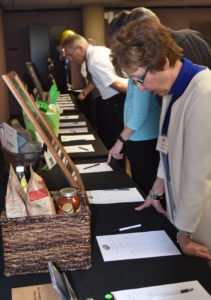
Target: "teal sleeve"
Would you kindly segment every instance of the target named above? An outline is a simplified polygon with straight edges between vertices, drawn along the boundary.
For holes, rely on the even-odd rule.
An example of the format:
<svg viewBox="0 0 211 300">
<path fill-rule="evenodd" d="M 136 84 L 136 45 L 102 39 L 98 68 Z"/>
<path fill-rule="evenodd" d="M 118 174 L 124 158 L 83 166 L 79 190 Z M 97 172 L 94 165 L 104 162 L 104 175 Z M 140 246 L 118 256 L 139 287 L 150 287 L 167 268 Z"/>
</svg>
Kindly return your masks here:
<svg viewBox="0 0 211 300">
<path fill-rule="evenodd" d="M 156 138 L 158 134 L 159 121 L 161 108 L 157 101 L 156 96 L 146 91 L 141 92 L 133 83 L 130 78 L 128 84 L 128 89 L 124 109 L 124 125 L 125 125 L 135 132 L 131 136 L 130 140 L 144 140 Z"/>
<path fill-rule="evenodd" d="M 146 91 L 140 92 L 138 88 L 133 84 L 131 78 L 129 81 L 127 94 L 125 102 L 127 111 L 126 112 L 126 121 L 125 125 L 131 129 L 135 131 L 140 129 L 145 123 L 148 120 L 151 102 L 152 95 Z"/>
</svg>

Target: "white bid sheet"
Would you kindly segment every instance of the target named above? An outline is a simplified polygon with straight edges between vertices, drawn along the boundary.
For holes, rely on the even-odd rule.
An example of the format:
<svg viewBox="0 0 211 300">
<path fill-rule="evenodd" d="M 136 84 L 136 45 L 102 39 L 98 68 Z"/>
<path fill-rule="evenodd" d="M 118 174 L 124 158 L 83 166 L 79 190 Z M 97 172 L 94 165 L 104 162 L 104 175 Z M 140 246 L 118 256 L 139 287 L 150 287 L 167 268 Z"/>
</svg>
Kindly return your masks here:
<svg viewBox="0 0 211 300">
<path fill-rule="evenodd" d="M 180 255 L 181 253 L 166 233 L 166 232 L 162 230 L 157 231 L 137 232 L 133 233 L 123 234 L 118 234 L 101 236 L 97 236 L 97 241 L 104 261 L 114 261 L 121 260 L 136 259 L 154 257 L 167 256 L 176 255 Z"/>
<path fill-rule="evenodd" d="M 97 190 L 87 191 L 87 195 L 88 197 L 89 203 L 94 204 L 106 204 L 134 202 L 142 202 L 145 200 L 135 187 L 132 188 L 110 189 L 101 190 Z"/>
</svg>

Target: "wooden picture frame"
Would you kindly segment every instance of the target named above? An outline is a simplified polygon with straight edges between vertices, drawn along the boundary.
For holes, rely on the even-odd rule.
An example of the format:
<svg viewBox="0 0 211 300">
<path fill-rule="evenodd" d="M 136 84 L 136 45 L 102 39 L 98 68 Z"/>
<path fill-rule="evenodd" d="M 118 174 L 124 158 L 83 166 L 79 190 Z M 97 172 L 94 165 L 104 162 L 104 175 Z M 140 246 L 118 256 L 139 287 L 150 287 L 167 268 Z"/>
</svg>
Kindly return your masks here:
<svg viewBox="0 0 211 300">
<path fill-rule="evenodd" d="M 1 76 L 5 82 L 22 108 L 25 112 L 37 131 L 52 154 L 65 176 L 72 187 L 79 189 L 82 193 L 86 195 L 85 188 L 79 172 L 75 165 L 57 137 L 56 136 L 47 122 L 24 85 L 19 77 L 15 71 L 12 71 L 4 75 Z M 32 105 L 34 112 L 29 109 Z M 73 177 L 73 172 L 76 177 L 76 181 Z"/>
<path fill-rule="evenodd" d="M 39 100 L 44 100 L 44 93 L 41 82 L 40 81 L 35 70 L 33 63 L 30 61 L 26 61 L 25 64 L 27 72 L 30 77 L 30 78 L 33 83 L 33 84 L 37 91 L 38 95 L 38 97 L 41 99 Z"/>
</svg>

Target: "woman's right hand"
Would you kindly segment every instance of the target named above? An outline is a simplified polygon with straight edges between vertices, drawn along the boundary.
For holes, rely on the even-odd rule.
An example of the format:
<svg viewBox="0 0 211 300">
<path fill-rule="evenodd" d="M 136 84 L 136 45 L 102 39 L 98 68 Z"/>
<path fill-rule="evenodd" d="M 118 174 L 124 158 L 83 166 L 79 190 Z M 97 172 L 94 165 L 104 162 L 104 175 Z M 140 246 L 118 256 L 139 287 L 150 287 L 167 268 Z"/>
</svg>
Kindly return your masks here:
<svg viewBox="0 0 211 300">
<path fill-rule="evenodd" d="M 135 208 L 135 210 L 140 211 L 147 207 L 153 206 L 156 210 L 159 213 L 164 214 L 167 218 L 167 213 L 166 211 L 163 207 L 159 200 L 154 200 L 148 195 L 143 204 L 142 204 Z"/>
<path fill-rule="evenodd" d="M 159 214 L 160 212 L 166 216 L 167 216 L 167 212 L 166 211 L 163 207 L 159 200 L 155 200 L 149 195 L 148 195 L 144 203 L 134 209 L 138 210 L 136 211 L 140 211 L 147 207 L 153 206 Z M 157 177 L 153 185 L 152 189 L 155 193 L 159 195 L 163 195 L 165 191 L 165 187 L 164 180 L 161 178 Z"/>
<path fill-rule="evenodd" d="M 107 163 L 108 164 L 110 163 L 112 156 L 115 159 L 119 160 L 123 159 L 124 155 L 122 152 L 121 154 L 121 152 L 123 148 L 123 144 L 118 140 L 117 140 L 113 147 L 109 150 L 108 158 Z"/>
</svg>

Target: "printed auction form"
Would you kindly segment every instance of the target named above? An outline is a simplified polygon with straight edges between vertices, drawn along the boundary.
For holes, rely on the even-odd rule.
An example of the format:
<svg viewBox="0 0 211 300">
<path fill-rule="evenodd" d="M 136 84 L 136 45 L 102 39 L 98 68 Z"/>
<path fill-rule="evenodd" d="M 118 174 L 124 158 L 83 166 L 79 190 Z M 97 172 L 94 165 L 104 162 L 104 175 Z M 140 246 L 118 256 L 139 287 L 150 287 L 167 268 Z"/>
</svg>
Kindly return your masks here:
<svg viewBox="0 0 211 300">
<path fill-rule="evenodd" d="M 154 257 L 168 256 L 175 255 L 180 255 L 181 253 L 166 233 L 166 232 L 164 230 L 140 232 L 124 234 L 118 234 L 101 236 L 97 236 L 97 241 L 104 261 L 114 261 L 121 260 L 136 259 Z"/>
</svg>

